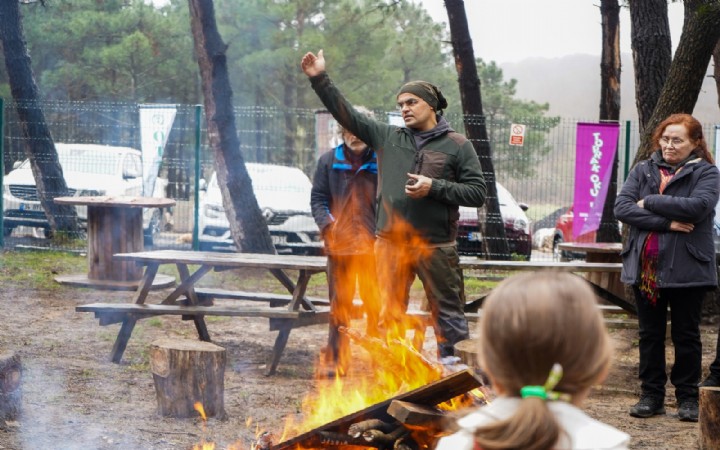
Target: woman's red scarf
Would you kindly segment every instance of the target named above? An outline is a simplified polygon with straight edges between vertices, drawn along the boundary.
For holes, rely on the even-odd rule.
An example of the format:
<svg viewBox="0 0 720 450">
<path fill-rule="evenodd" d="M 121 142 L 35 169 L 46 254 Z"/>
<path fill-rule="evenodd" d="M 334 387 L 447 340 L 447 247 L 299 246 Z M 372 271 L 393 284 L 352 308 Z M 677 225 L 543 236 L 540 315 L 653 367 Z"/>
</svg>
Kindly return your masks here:
<svg viewBox="0 0 720 450">
<path fill-rule="evenodd" d="M 659 239 L 657 233 L 650 232 L 644 243 L 641 267 L 641 279 L 639 288 L 641 292 L 651 305 L 655 306 L 659 295 L 656 282 L 657 278 L 657 267 L 659 251 Z M 661 180 L 659 192 L 661 195 L 669 182 L 676 174 L 664 167 L 659 167 Z"/>
</svg>

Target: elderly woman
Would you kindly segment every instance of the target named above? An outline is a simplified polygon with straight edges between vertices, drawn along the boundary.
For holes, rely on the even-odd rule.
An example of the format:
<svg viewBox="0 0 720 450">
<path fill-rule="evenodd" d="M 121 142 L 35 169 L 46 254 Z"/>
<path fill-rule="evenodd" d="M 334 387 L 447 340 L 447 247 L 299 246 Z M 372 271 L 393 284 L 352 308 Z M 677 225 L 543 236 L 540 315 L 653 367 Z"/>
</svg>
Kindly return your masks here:
<svg viewBox="0 0 720 450">
<path fill-rule="evenodd" d="M 639 353 L 639 375 L 642 393 L 639 402 L 630 409 L 630 416 L 645 418 L 664 413 L 665 386 L 667 379 L 665 357 L 665 342 L 667 310 L 670 306 L 671 335 L 675 351 L 675 360 L 670 373 L 670 379 L 675 388 L 679 420 L 684 421 L 698 421 L 698 384 L 701 374 L 701 344 L 699 328 L 702 302 L 707 290 L 717 285 L 717 275 L 712 234 L 714 210 L 720 191 L 720 174 L 707 147 L 700 123 L 689 114 L 674 114 L 663 121 L 654 131 L 653 140 L 660 148 L 634 167 L 617 198 L 614 211 L 618 219 L 631 227 L 623 251 L 622 281 L 632 285 L 637 306 L 640 332 Z"/>
</svg>

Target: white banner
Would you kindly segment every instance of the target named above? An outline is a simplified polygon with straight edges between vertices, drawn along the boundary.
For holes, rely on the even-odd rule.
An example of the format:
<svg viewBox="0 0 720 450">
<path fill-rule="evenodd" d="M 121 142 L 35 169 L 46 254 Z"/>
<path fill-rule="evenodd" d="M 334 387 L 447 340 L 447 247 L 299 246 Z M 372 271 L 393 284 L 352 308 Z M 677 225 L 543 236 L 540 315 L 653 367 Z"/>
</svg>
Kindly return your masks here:
<svg viewBox="0 0 720 450">
<path fill-rule="evenodd" d="M 141 146 L 143 165 L 143 195 L 147 197 L 153 197 L 155 185 L 168 136 L 172 127 L 176 113 L 176 105 L 147 104 L 145 105 L 139 105 L 139 116 L 141 132 Z"/>
<path fill-rule="evenodd" d="M 717 166 L 720 167 L 720 158 L 719 160 L 720 152 L 720 125 L 715 125 L 715 142 L 714 155 L 716 163 Z"/>
</svg>

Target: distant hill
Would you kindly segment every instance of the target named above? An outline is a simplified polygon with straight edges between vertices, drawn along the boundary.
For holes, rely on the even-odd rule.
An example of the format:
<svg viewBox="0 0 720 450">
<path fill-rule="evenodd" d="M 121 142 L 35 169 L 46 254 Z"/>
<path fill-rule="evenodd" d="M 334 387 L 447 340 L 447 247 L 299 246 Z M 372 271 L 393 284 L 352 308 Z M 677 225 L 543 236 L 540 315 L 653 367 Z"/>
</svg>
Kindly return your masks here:
<svg viewBox="0 0 720 450">
<path fill-rule="evenodd" d="M 600 56 L 578 54 L 557 58 L 533 58 L 514 63 L 500 64 L 506 80 L 513 78 L 517 80 L 517 98 L 550 104 L 550 113 L 567 118 L 575 118 L 585 120 L 596 120 L 599 113 L 600 91 Z M 634 96 L 634 73 L 631 54 L 623 54 L 621 73 L 621 120 L 637 120 L 637 113 Z M 720 123 L 720 112 L 714 80 L 708 77 L 704 82 L 702 91 L 694 112 L 695 116 L 703 123 Z"/>
</svg>

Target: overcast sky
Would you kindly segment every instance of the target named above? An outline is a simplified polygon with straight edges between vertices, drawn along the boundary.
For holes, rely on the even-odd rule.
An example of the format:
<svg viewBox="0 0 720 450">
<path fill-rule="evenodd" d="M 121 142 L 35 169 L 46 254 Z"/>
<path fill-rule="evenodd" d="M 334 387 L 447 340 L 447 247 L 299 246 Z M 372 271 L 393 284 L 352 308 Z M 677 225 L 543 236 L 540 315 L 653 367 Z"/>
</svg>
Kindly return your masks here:
<svg viewBox="0 0 720 450">
<path fill-rule="evenodd" d="M 599 8 L 600 0 L 465 0 L 465 7 L 476 57 L 499 63 L 514 62 L 533 57 L 553 58 L 573 54 L 601 55 L 601 21 Z M 682 29 L 683 11 L 682 2 L 668 4 L 673 48 L 677 45 Z M 435 21 L 447 23 L 447 14 L 443 0 L 414 0 L 423 4 Z M 621 42 L 621 52 L 631 53 L 629 11 L 623 7 L 620 18 Z"/>
</svg>

